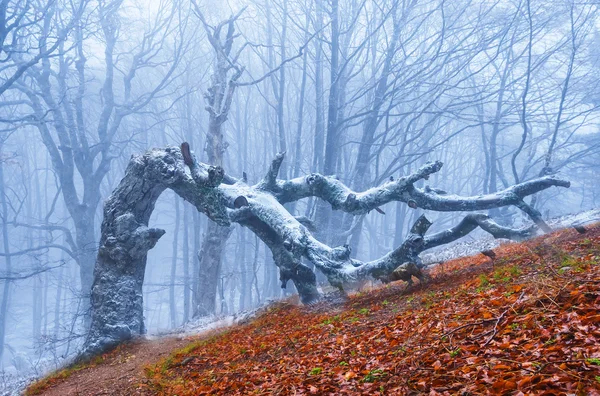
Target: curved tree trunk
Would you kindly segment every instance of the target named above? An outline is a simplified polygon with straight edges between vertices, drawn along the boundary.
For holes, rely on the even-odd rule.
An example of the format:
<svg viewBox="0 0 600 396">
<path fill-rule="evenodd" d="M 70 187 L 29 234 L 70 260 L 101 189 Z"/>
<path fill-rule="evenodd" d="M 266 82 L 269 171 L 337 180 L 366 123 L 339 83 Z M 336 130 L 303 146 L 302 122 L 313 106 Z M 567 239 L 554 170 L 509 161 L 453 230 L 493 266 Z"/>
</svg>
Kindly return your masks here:
<svg viewBox="0 0 600 396">
<path fill-rule="evenodd" d="M 181 148 L 154 149 L 132 159 L 121 182 L 106 203 L 92 290 L 92 323 L 82 356 L 89 356 L 144 332 L 142 294 L 142 287 L 147 253 L 163 234 L 163 230 L 148 227 L 148 222 L 158 196 L 169 187 L 220 226 L 229 226 L 234 222 L 249 228 L 268 246 L 280 271 L 282 287 L 292 279 L 303 303 L 311 303 L 319 299 L 314 272 L 300 262 L 303 256 L 323 272 L 331 284 L 342 289 L 344 283 L 371 277 L 387 282 L 392 272 L 409 279 L 411 275 L 421 277 L 421 264 L 418 254 L 427 249 L 454 241 L 479 227 L 498 238 L 522 239 L 534 235 L 540 225 L 547 226 L 523 200 L 527 196 L 554 186 L 569 187 L 569 183 L 554 176 L 547 176 L 514 186 L 494 194 L 471 197 L 444 195 L 430 188 L 418 189 L 413 184 L 440 170 L 442 162 L 429 163 L 410 175 L 363 192 L 355 192 L 334 178 L 316 174 L 289 180 L 278 180 L 277 176 L 284 157 L 281 153 L 274 159 L 268 172 L 261 182 L 253 186 L 224 174 L 223 168 L 210 166 L 197 162 L 185 142 Z M 531 216 L 536 224 L 526 229 L 516 230 L 500 226 L 483 214 L 468 214 L 456 227 L 431 235 L 425 235 L 431 224 L 423 215 L 416 221 L 406 239 L 393 251 L 376 260 L 364 262 L 350 258 L 349 246 L 329 247 L 311 236 L 306 219 L 293 217 L 282 204 L 313 196 L 329 203 L 334 209 L 358 216 L 393 201 L 406 202 L 409 207 L 443 211 L 472 211 L 515 205 Z"/>
<path fill-rule="evenodd" d="M 101 351 L 135 335 L 144 333 L 142 288 L 147 257 L 147 253 L 164 233 L 164 229 L 146 228 L 157 198 L 168 186 L 161 181 L 162 173 L 153 174 L 151 158 L 135 157 L 128 166 L 126 176 L 105 204 L 100 243 L 94 274 L 91 303 L 92 310 L 90 331 L 86 340 L 87 353 L 93 354 Z"/>
</svg>

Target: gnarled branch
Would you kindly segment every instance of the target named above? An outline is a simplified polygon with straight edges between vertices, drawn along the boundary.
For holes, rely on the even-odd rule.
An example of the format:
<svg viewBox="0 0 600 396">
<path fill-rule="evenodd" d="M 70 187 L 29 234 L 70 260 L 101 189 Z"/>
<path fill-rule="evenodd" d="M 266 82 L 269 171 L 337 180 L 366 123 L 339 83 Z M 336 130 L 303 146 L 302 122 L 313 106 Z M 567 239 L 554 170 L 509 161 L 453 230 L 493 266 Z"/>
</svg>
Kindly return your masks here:
<svg viewBox="0 0 600 396">
<path fill-rule="evenodd" d="M 428 179 L 430 175 L 439 171 L 443 165 L 439 160 L 423 166 L 411 175 L 387 182 L 383 185 L 360 192 L 353 191 L 340 181 L 332 177 L 314 174 L 286 181 L 278 180 L 269 190 L 282 204 L 295 201 L 309 197 L 317 197 L 330 203 L 333 209 L 339 210 L 356 215 L 367 213 L 387 203 L 395 201 L 405 202 L 413 209 L 419 208 L 437 211 L 465 211 L 486 210 L 505 206 L 514 205 L 524 212 L 541 228 L 547 233 L 550 229 L 542 219 L 540 214 L 523 201 L 524 197 L 534 194 L 553 186 L 570 188 L 570 182 L 553 175 L 539 178 L 512 186 L 504 190 L 491 194 L 475 196 L 462 196 L 446 194 L 426 186 L 423 190 L 414 186 L 417 181 Z"/>
<path fill-rule="evenodd" d="M 516 185 L 498 193 L 473 197 L 440 194 L 431 188 L 419 189 L 413 184 L 440 170 L 442 162 L 434 162 L 425 165 L 412 174 L 360 193 L 351 190 L 336 178 L 315 174 L 286 181 L 277 180 L 277 175 L 284 156 L 280 154 L 276 157 L 264 179 L 254 187 L 225 174 L 221 168 L 198 163 L 186 143 L 180 148 L 153 149 L 141 156 L 133 156 L 123 179 L 105 204 L 102 231 L 92 290 L 92 324 L 84 352 L 88 356 L 144 331 L 143 319 L 142 286 L 147 253 L 165 231 L 148 227 L 148 221 L 157 198 L 167 188 L 171 189 L 213 220 L 224 226 L 236 222 L 249 228 L 269 247 L 280 270 L 282 287 L 290 280 L 294 282 L 303 302 L 310 303 L 319 299 L 315 274 L 301 261 L 305 258 L 322 271 L 332 285 L 342 288 L 344 283 L 366 277 L 372 277 L 386 281 L 392 272 L 399 274 L 400 279 L 410 280 L 411 275 L 421 276 L 421 262 L 418 256 L 424 250 L 456 240 L 479 227 L 498 238 L 523 239 L 537 231 L 537 224 L 524 230 L 514 230 L 497 224 L 487 216 L 480 214 L 468 214 L 458 225 L 448 230 L 427 236 L 431 223 L 424 215 L 419 218 L 402 244 L 391 252 L 376 260 L 365 262 L 353 259 L 349 246 L 330 247 L 313 238 L 305 219 L 295 217 L 284 208 L 285 203 L 311 196 L 323 199 L 334 207 L 352 214 L 362 215 L 390 201 L 402 201 L 411 206 L 440 211 L 458 211 L 488 209 L 512 204 L 530 212 L 522 198 L 553 186 L 569 187 L 569 182 L 549 176 Z"/>
</svg>

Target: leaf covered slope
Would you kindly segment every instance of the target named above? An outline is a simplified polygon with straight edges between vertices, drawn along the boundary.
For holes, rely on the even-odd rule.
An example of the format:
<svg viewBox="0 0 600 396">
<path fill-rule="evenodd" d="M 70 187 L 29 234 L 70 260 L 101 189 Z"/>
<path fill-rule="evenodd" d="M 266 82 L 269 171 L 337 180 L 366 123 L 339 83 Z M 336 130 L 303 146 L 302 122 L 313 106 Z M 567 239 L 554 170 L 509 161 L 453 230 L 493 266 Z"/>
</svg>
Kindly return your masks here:
<svg viewBox="0 0 600 396">
<path fill-rule="evenodd" d="M 250 323 L 193 337 L 135 341 L 97 358 L 90 363 L 57 372 L 30 386 L 26 394 L 77 395 L 192 395 L 241 394 L 398 395 L 413 394 L 600 395 L 600 224 L 581 235 L 572 229 L 564 230 L 521 244 L 506 244 L 496 249 L 494 261 L 482 254 L 446 262 L 432 270 L 432 281 L 423 288 L 418 285 L 408 288 L 400 281 L 375 290 L 354 295 L 344 304 L 321 303 L 310 307 L 300 307 L 287 302 L 277 304 Z"/>
<path fill-rule="evenodd" d="M 582 236 L 570 228 L 525 243 L 505 245 L 495 250 L 495 260 L 479 255 L 445 263 L 432 270 L 432 282 L 427 287 L 405 290 L 404 282 L 397 282 L 367 293 L 358 293 L 341 305 L 321 304 L 310 307 L 300 307 L 285 303 L 279 304 L 251 323 L 233 328 L 224 334 L 192 344 L 156 364 L 146 367 L 147 381 L 137 389 L 172 395 L 229 394 L 418 394 L 541 394 L 599 394 L 600 384 L 600 226 L 596 225 Z"/>
</svg>

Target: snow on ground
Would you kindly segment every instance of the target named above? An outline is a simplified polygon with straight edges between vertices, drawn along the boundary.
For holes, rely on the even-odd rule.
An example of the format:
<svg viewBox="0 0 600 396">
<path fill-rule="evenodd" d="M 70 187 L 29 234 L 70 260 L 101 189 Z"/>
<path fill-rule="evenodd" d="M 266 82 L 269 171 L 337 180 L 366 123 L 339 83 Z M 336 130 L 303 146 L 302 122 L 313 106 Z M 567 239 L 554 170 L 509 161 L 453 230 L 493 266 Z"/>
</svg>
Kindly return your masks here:
<svg viewBox="0 0 600 396">
<path fill-rule="evenodd" d="M 199 334 L 211 330 L 228 327 L 237 324 L 242 324 L 252 319 L 269 308 L 277 300 L 273 299 L 268 299 L 262 304 L 256 308 L 235 313 L 231 315 L 219 315 L 202 317 L 194 319 L 179 327 L 162 332 L 148 335 L 144 338 L 151 339 L 156 339 L 167 336 L 183 335 L 187 336 Z"/>
<path fill-rule="evenodd" d="M 14 366 L 9 366 L 0 371 L 0 396 L 16 396 L 21 394 L 21 393 L 31 382 L 56 369 L 56 361 L 49 359 L 45 361 L 37 361 L 35 365 L 30 365 L 30 369 L 19 370 Z"/>
<path fill-rule="evenodd" d="M 8 370 L 0 371 L 0 396 L 16 396 L 20 394 L 23 390 L 35 377 L 33 377 L 21 374 L 19 375 L 12 373 L 12 370 Z"/>
<path fill-rule="evenodd" d="M 600 221 L 600 209 L 595 209 L 575 214 L 567 215 L 559 217 L 553 219 L 548 221 L 548 224 L 554 229 L 566 228 L 570 226 L 583 225 L 594 223 Z"/>
</svg>

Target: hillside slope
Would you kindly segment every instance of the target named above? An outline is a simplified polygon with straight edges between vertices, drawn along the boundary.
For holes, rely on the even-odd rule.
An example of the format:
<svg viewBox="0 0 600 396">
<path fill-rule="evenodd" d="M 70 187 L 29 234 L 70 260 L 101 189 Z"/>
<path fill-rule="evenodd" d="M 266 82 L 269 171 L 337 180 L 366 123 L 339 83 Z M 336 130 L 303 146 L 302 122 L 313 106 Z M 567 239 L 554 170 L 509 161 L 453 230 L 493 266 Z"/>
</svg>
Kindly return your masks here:
<svg viewBox="0 0 600 396">
<path fill-rule="evenodd" d="M 438 394 L 557 394 L 600 395 L 600 225 L 594 225 L 583 235 L 569 228 L 520 244 L 508 244 L 495 249 L 495 260 L 481 255 L 446 262 L 432 270 L 432 281 L 425 288 L 417 285 L 408 290 L 402 281 L 371 291 L 358 293 L 342 304 L 322 303 L 308 308 L 281 302 L 250 323 L 191 338 L 135 342 L 100 358 L 89 367 L 80 367 L 68 373 L 58 374 L 29 388 L 29 394 L 67 395 L 118 394 L 158 394 L 181 395 L 222 394 Z"/>
</svg>

